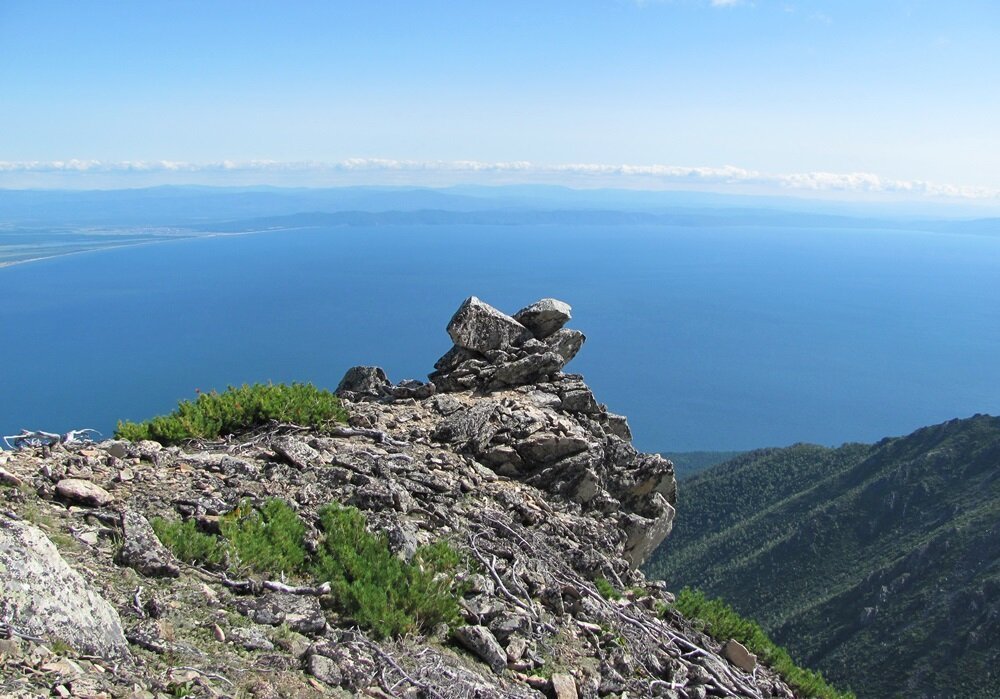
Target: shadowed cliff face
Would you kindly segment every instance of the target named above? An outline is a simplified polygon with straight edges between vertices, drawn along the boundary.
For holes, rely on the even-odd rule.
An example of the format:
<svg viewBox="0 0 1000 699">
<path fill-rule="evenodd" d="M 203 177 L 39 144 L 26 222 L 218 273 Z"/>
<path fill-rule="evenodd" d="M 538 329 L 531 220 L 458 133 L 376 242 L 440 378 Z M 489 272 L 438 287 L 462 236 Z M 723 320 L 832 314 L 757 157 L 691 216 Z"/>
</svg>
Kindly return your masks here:
<svg viewBox="0 0 1000 699">
<path fill-rule="evenodd" d="M 378 367 L 349 369 L 338 390 L 350 414 L 349 424 L 317 432 L 276 424 L 219 441 L 169 448 L 150 441 L 55 445 L 1 454 L 9 508 L 2 518 L 28 518 L 62 545 L 62 555 L 117 612 L 130 657 L 118 663 L 90 659 L 77 675 L 80 685 L 118 696 L 136 685 L 151 692 L 269 696 L 551 697 L 652 696 L 701 699 L 708 694 L 748 697 L 793 696 L 766 667 L 748 673 L 721 657 L 720 647 L 667 607 L 673 598 L 662 583 L 648 583 L 637 567 L 671 529 L 676 488 L 670 461 L 634 450 L 625 419 L 607 412 L 580 377 L 561 372 L 583 343 L 583 334 L 563 327 L 571 311 L 565 303 L 546 299 L 511 317 L 470 298 L 447 328 L 457 345 L 439 362 L 430 382 L 391 382 Z M 271 498 L 283 500 L 303 523 L 305 555 L 315 556 L 329 533 L 321 523 L 323 505 L 334 503 L 358 508 L 372 531 L 402 560 L 418 561 L 425 545 L 446 543 L 461 562 L 445 590 L 459 603 L 454 622 L 399 639 L 378 640 L 321 580 L 248 570 L 240 565 L 181 563 L 157 541 L 147 521 L 160 517 L 217 535 L 237 507 L 261 506 Z M 61 634 L 60 619 L 28 629 L 15 609 L 7 622 L 25 633 L 13 654 L 2 655 L 5 678 L 21 678 L 26 697 L 64 681 L 43 667 L 54 658 L 80 659 L 73 649 L 47 656 L 37 648 Z"/>
</svg>

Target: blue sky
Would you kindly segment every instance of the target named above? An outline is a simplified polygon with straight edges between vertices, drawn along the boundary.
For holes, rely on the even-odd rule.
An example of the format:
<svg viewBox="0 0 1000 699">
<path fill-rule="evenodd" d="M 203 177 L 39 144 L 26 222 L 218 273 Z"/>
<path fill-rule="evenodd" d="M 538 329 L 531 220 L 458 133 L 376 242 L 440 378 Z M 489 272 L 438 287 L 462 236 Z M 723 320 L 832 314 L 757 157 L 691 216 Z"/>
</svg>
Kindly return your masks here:
<svg viewBox="0 0 1000 699">
<path fill-rule="evenodd" d="M 262 1 L 80 2 L 0 0 L 0 186 L 128 186 L 161 182 L 316 184 L 404 182 L 435 185 L 461 181 L 591 184 L 922 197 L 952 194 L 997 202 L 1000 189 L 1000 2 L 984 1 L 854 0 L 622 0 L 270 2 Z"/>
</svg>

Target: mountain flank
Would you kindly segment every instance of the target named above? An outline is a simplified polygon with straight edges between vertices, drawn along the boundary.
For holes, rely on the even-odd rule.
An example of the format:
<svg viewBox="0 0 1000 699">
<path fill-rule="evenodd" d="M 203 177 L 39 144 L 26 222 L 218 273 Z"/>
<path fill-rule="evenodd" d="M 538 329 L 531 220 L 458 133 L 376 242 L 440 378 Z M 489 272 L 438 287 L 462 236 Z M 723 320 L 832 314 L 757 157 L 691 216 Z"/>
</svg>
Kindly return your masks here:
<svg viewBox="0 0 1000 699">
<path fill-rule="evenodd" d="M 694 586 L 725 599 L 739 611 L 756 619 L 801 661 L 820 670 L 839 686 L 849 686 L 861 697 L 1000 697 L 1000 446 L 1000 418 L 978 415 L 918 430 L 907 437 L 886 439 L 874 445 L 850 444 L 834 449 L 805 444 L 752 452 L 686 479 L 675 532 L 646 565 L 646 574 L 666 580 L 671 587 Z"/>
<path fill-rule="evenodd" d="M 580 376 L 561 371 L 585 343 L 583 333 L 566 328 L 570 307 L 546 298 L 511 317 L 472 297 L 462 305 L 447 328 L 455 346 L 436 364 L 431 383 L 407 379 L 393 385 L 378 367 L 350 368 L 337 390 L 345 414 L 328 394 L 302 388 L 244 387 L 182 403 L 174 415 L 118 428 L 136 439 L 81 443 L 76 435 L 29 433 L 11 439 L 19 449 L 0 453 L 0 589 L 3 593 L 0 692 L 3 696 L 152 697 L 611 697 L 793 697 L 796 693 L 736 642 L 721 643 L 703 634 L 673 608 L 673 595 L 638 569 L 673 527 L 677 486 L 670 461 L 632 448 L 627 421 L 600 404 Z M 268 418 L 294 395 L 301 425 Z M 260 419 L 251 427 L 228 433 L 234 419 L 251 413 Z M 326 405 L 334 408 L 335 421 L 315 420 Z"/>
<path fill-rule="evenodd" d="M 661 455 L 668 459 L 673 463 L 678 480 L 683 480 L 690 477 L 699 472 L 716 465 L 732 460 L 743 453 L 738 451 L 691 451 L 689 452 L 661 452 Z"/>
</svg>

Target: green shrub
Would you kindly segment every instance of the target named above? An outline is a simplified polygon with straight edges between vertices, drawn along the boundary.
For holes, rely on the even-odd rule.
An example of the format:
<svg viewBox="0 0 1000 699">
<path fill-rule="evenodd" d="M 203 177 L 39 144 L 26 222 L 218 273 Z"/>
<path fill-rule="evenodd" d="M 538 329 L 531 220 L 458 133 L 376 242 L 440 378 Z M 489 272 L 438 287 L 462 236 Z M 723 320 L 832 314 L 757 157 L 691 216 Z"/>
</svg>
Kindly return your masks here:
<svg viewBox="0 0 1000 699">
<path fill-rule="evenodd" d="M 404 563 L 390 551 L 384 539 L 367 531 L 364 518 L 358 510 L 331 504 L 321 509 L 319 522 L 326 536 L 313 564 L 313 572 L 318 579 L 331 582 L 333 594 L 342 611 L 380 638 L 393 637 L 429 629 L 439 622 L 454 622 L 458 617 L 458 603 L 450 587 L 461 557 L 443 542 L 420 548 L 411 563 Z"/>
<path fill-rule="evenodd" d="M 221 520 L 222 538 L 198 532 L 192 519 L 182 523 L 154 518 L 152 525 L 158 537 L 180 560 L 212 567 L 220 567 L 231 563 L 239 569 L 249 569 L 265 575 L 279 573 L 305 577 L 311 575 L 320 581 L 330 581 L 332 594 L 339 609 L 379 638 L 397 637 L 408 633 L 431 630 L 439 622 L 452 623 L 459 619 L 458 595 L 454 578 L 465 562 L 462 556 L 446 542 L 440 541 L 418 548 L 410 564 L 401 560 L 391 552 L 384 538 L 367 531 L 363 515 L 358 510 L 331 503 L 319 512 L 324 538 L 318 551 L 311 557 L 304 547 L 305 526 L 298 514 L 285 502 L 275 497 L 256 509 L 246 500 Z"/>
<path fill-rule="evenodd" d="M 777 671 L 788 684 L 806 696 L 821 699 L 855 699 L 852 692 L 840 692 L 828 684 L 821 673 L 802 668 L 796 665 L 786 650 L 773 642 L 756 622 L 742 618 L 728 605 L 720 599 L 710 600 L 700 591 L 685 587 L 679 592 L 674 606 L 679 612 L 699 626 L 709 635 L 719 641 L 737 640 L 758 656 L 760 660 Z"/>
<path fill-rule="evenodd" d="M 293 424 L 320 430 L 333 423 L 346 421 L 347 414 L 338 398 L 329 391 L 318 389 L 310 384 L 294 383 L 290 385 L 280 384 L 259 384 L 230 387 L 221 393 L 213 392 L 199 394 L 195 401 L 181 401 L 173 413 L 139 423 L 119 421 L 115 437 L 135 441 L 150 439 L 166 444 L 175 444 L 190 439 L 210 439 L 251 429 L 274 421 Z"/>
<path fill-rule="evenodd" d="M 608 600 L 620 600 L 623 596 L 607 579 L 602 576 L 598 576 L 594 581 L 595 586 L 602 597 Z"/>
<path fill-rule="evenodd" d="M 194 521 L 190 519 L 183 522 L 154 518 L 151 524 L 158 538 L 180 560 L 187 563 L 195 563 L 210 567 L 222 567 L 228 562 L 228 549 L 224 542 L 220 542 L 218 537 L 198 531 Z"/>
<path fill-rule="evenodd" d="M 266 501 L 261 509 L 256 509 L 246 500 L 222 520 L 221 532 L 229 542 L 237 560 L 235 564 L 262 573 L 277 573 L 294 574 L 302 572 L 306 558 L 304 539 L 306 528 L 298 514 L 284 500 L 273 498 Z"/>
</svg>

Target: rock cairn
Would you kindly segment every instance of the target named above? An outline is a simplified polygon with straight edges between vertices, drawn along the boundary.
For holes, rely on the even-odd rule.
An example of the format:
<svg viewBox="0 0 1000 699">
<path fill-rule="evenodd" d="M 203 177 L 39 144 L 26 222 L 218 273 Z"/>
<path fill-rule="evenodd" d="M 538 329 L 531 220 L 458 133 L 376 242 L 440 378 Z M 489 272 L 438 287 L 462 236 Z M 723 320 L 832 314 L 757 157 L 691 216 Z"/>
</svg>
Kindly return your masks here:
<svg viewBox="0 0 1000 699">
<path fill-rule="evenodd" d="M 549 297 L 530 304 L 510 317 L 474 296 L 463 301 L 446 328 L 454 346 L 436 362 L 429 384 L 408 379 L 394 386 L 379 367 L 352 367 L 338 386 L 339 396 L 360 402 L 405 398 L 424 399 L 439 394 L 433 403 L 443 415 L 432 430 L 432 438 L 472 457 L 501 475 L 516 478 L 615 520 L 626 534 L 621 555 L 637 568 L 669 534 L 675 513 L 676 485 L 672 463 L 656 454 L 640 454 L 629 444 L 632 437 L 626 418 L 609 412 L 596 398 L 581 376 L 560 371 L 578 354 L 586 339 L 582 332 L 563 327 L 572 318 L 570 304 Z"/>
<path fill-rule="evenodd" d="M 522 309 L 512 317 L 501 312 L 473 296 L 466 300 L 452 318 L 447 330 L 455 345 L 435 365 L 435 372 L 430 375 L 431 381 L 439 391 L 445 392 L 472 389 L 488 390 L 536 383 L 556 374 L 578 353 L 586 338 L 582 332 L 562 327 L 571 319 L 571 306 L 555 299 L 543 299 Z"/>
</svg>

